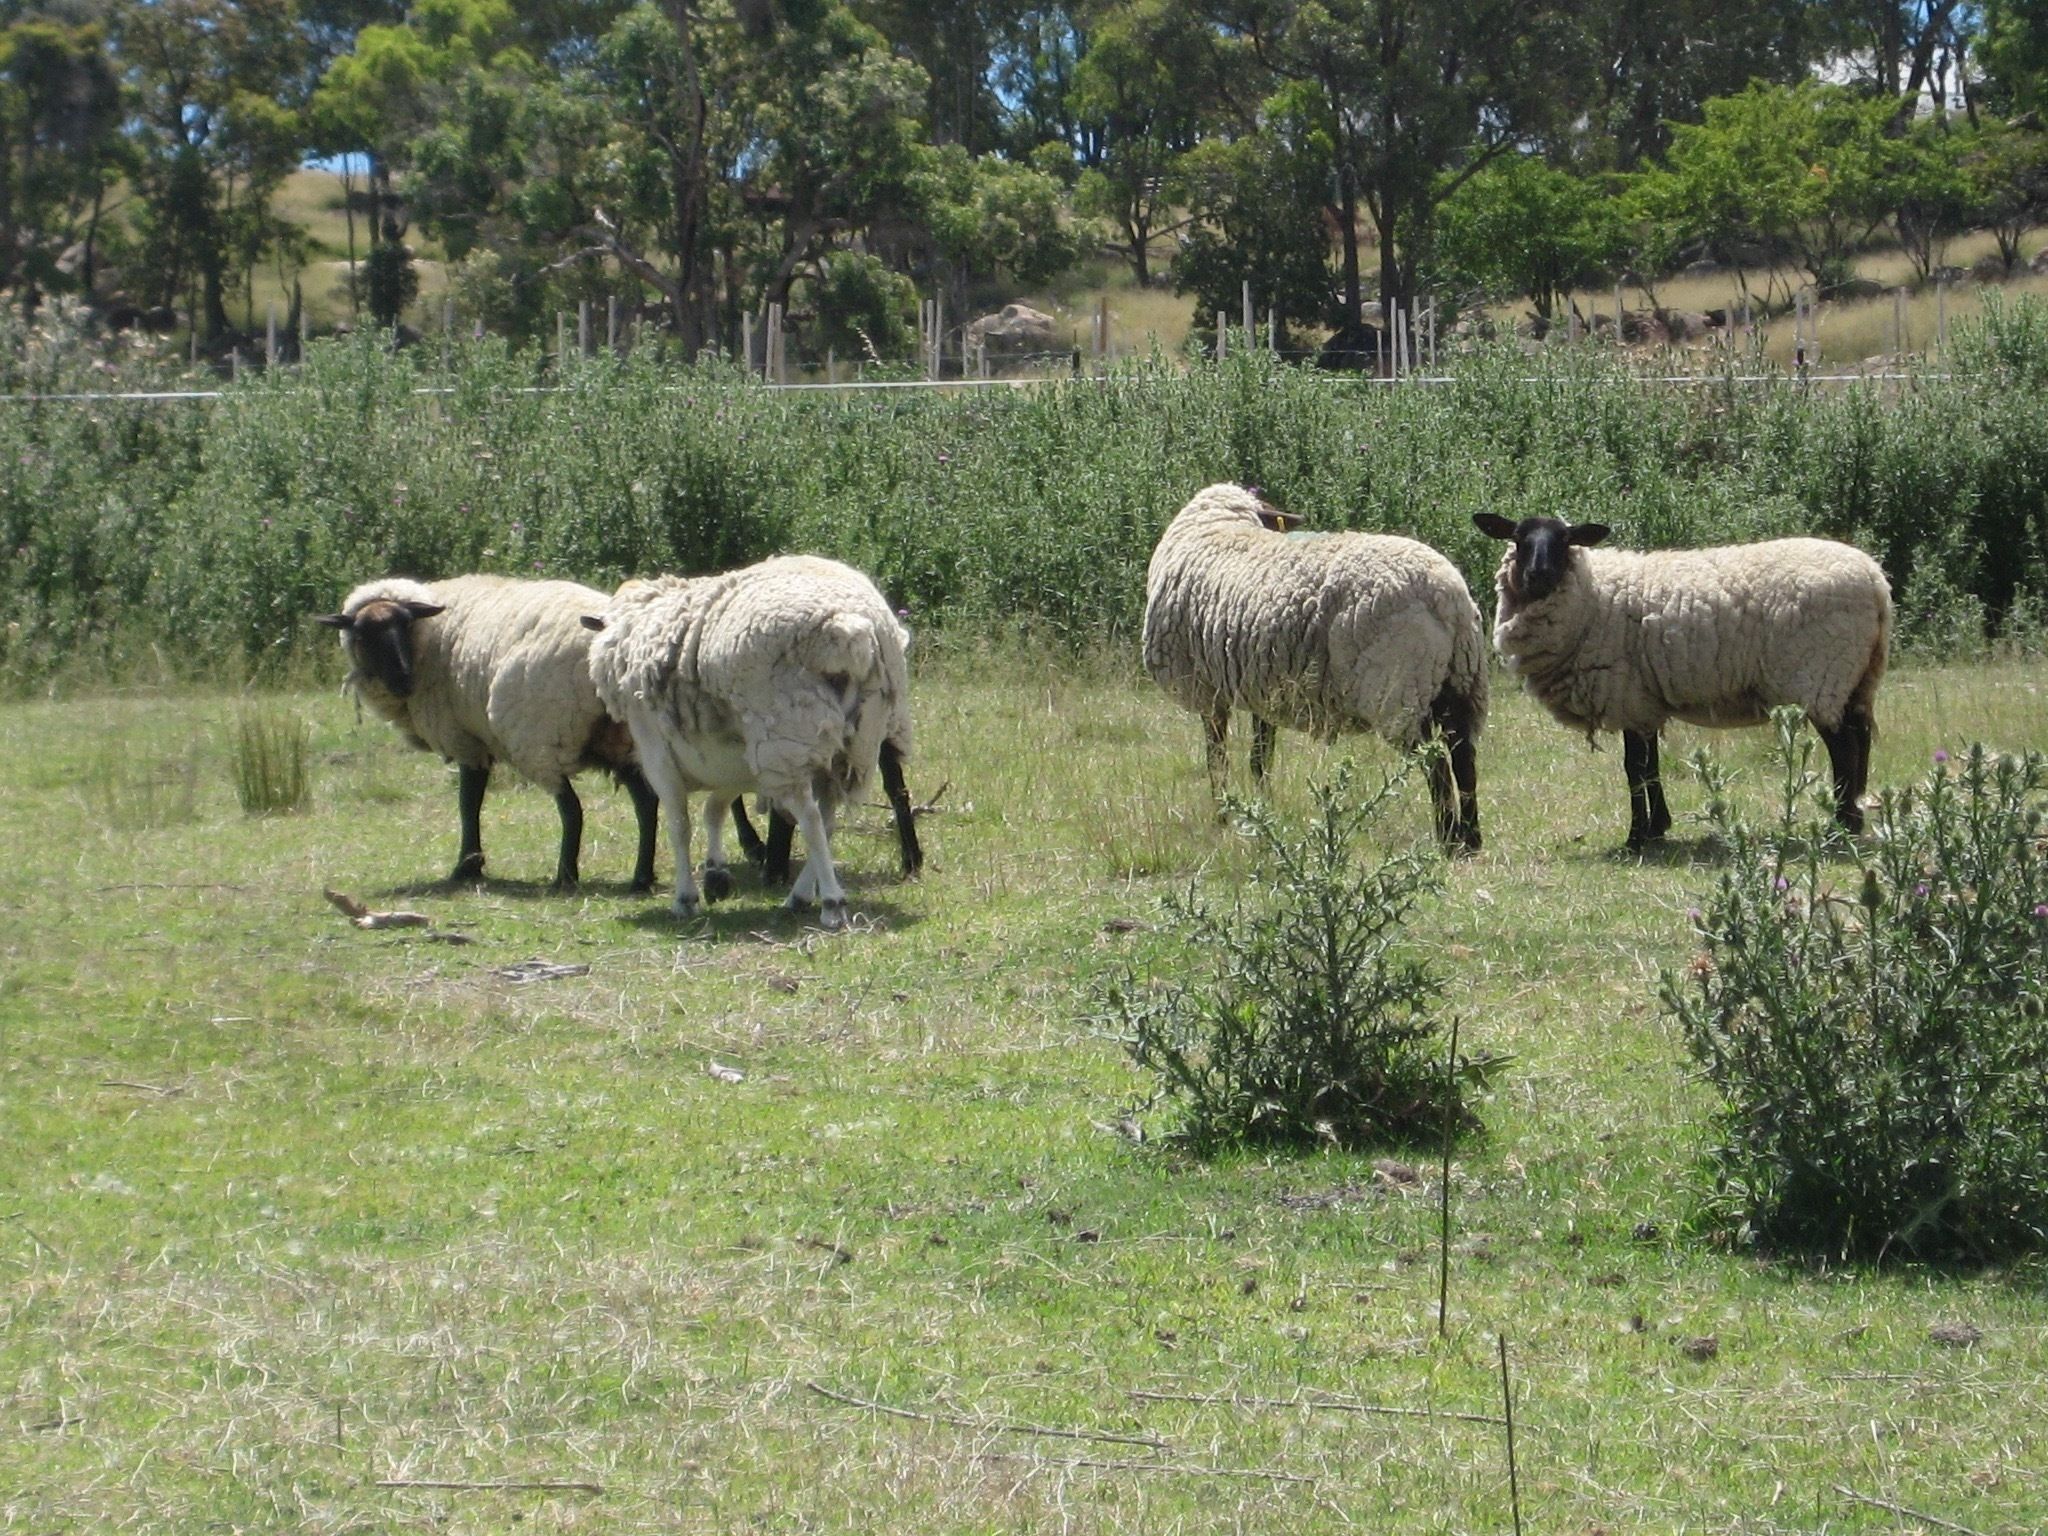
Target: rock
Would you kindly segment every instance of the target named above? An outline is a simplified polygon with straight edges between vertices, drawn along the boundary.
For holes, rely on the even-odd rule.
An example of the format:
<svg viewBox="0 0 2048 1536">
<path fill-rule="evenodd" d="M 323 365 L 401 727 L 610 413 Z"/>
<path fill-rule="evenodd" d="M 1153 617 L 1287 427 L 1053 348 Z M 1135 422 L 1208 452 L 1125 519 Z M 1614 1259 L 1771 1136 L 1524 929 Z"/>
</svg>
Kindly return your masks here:
<svg viewBox="0 0 2048 1536">
<path fill-rule="evenodd" d="M 1064 342 L 1056 319 L 1021 303 L 1011 303 L 995 314 L 979 317 L 968 325 L 966 333 L 970 345 L 977 342 L 984 344 L 992 355 L 1010 356 L 1064 350 Z"/>
<path fill-rule="evenodd" d="M 1843 280 L 1823 291 L 1823 297 L 1834 302 L 1848 302 L 1873 299 L 1883 296 L 1887 291 L 1886 286 L 1868 278 L 1854 277 Z"/>
<path fill-rule="evenodd" d="M 1992 253 L 1978 259 L 1970 268 L 1970 277 L 1975 281 L 1981 283 L 1999 283 L 2007 280 L 2008 274 L 2003 258 L 1996 254 Z"/>
</svg>

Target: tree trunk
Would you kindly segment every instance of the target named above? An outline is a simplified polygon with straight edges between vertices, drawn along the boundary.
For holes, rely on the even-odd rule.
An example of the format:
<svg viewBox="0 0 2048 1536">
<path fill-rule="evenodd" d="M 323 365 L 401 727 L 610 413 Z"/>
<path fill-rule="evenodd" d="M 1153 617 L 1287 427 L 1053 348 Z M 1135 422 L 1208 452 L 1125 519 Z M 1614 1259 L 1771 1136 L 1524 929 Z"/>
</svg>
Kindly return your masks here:
<svg viewBox="0 0 2048 1536">
<path fill-rule="evenodd" d="M 1348 162 L 1341 161 L 1338 168 L 1339 188 L 1338 213 L 1342 254 L 1343 301 L 1344 308 L 1343 327 L 1355 331 L 1363 325 L 1363 299 L 1357 224 L 1358 196 L 1354 173 Z M 1383 269 L 1386 252 L 1383 245 Z"/>
</svg>

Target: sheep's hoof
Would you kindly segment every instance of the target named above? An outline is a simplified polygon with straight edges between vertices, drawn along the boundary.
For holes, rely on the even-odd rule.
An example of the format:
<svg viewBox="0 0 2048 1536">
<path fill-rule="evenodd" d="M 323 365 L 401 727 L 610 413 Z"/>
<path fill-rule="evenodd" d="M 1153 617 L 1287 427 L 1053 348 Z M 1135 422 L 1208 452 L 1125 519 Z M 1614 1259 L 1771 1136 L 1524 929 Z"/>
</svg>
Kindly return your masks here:
<svg viewBox="0 0 2048 1536">
<path fill-rule="evenodd" d="M 810 900 L 793 892 L 784 900 L 783 907 L 785 911 L 794 914 L 800 914 L 809 910 L 811 906 Z"/>
<path fill-rule="evenodd" d="M 844 901 L 825 901 L 820 910 L 819 923 L 822 928 L 828 931 L 837 931 L 845 927 L 847 920 L 847 907 Z"/>
<path fill-rule="evenodd" d="M 706 865 L 702 872 L 700 883 L 704 899 L 708 902 L 721 901 L 733 894 L 735 882 L 725 865 Z"/>
<path fill-rule="evenodd" d="M 673 899 L 670 905 L 671 914 L 680 919 L 694 919 L 700 915 L 701 903 L 695 895 L 687 897 L 678 894 Z"/>
<path fill-rule="evenodd" d="M 645 895 L 651 893 L 654 888 L 655 882 L 652 875 L 641 876 L 636 874 L 628 888 L 628 895 Z"/>
<path fill-rule="evenodd" d="M 559 894 L 573 893 L 579 889 L 580 881 L 577 875 L 558 873 L 551 885 L 551 890 Z"/>
<path fill-rule="evenodd" d="M 485 865 L 485 858 L 482 852 L 478 851 L 462 857 L 449 876 L 450 882 L 462 882 L 478 880 L 482 878 Z"/>
</svg>

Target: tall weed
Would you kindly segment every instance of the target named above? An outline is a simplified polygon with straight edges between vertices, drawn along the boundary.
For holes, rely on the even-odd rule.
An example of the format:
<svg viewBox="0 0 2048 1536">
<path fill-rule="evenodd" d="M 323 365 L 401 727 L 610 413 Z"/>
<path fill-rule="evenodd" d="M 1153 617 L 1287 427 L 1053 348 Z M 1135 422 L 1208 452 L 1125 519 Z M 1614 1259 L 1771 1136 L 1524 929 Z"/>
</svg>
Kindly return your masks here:
<svg viewBox="0 0 2048 1536">
<path fill-rule="evenodd" d="M 1687 970 L 1664 976 L 1661 998 L 1721 1102 L 1710 1160 L 1718 1207 L 1730 1230 L 1771 1247 L 1848 1258 L 1980 1259 L 2048 1244 L 2048 758 L 2001 756 L 1978 746 L 1883 797 L 1868 840 L 1842 840 L 1827 821 L 1810 737 L 1791 710 L 1777 717 L 1782 782 L 1775 825 L 1755 828 L 1736 816 L 1714 776 L 1710 819 L 1730 858 L 1717 888 L 1691 916 L 1704 948 Z"/>
</svg>

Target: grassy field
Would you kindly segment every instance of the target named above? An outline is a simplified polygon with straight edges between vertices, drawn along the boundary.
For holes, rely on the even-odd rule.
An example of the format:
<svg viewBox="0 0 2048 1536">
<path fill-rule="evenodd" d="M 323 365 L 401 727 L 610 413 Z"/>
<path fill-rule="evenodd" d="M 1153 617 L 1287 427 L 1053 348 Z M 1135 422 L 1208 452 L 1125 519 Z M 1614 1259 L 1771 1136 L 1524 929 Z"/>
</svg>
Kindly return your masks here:
<svg viewBox="0 0 2048 1536">
<path fill-rule="evenodd" d="M 1158 896 L 1195 876 L 1228 882 L 1243 856 L 1212 818 L 1193 723 L 1111 665 L 1060 668 L 933 648 L 916 685 L 928 874 L 900 883 L 883 814 L 857 813 L 841 861 L 861 923 L 838 937 L 803 929 L 753 878 L 700 925 L 626 894 L 631 814 L 593 782 L 582 895 L 549 895 L 555 819 L 545 796 L 505 787 L 485 809 L 490 882 L 443 887 L 455 846 L 453 778 L 329 693 L 260 701 L 311 725 L 313 809 L 265 820 L 238 811 L 229 759 L 243 699 L 139 692 L 0 709 L 0 1353 L 0 1528 L 365 1530 L 1506 1531 L 1511 1523 L 1495 1337 L 1509 1341 L 1523 1522 L 1529 1531 L 1888 1531 L 2035 1532 L 2048 1523 L 2048 1271 L 1814 1270 L 1720 1250 L 1686 1234 L 1705 1102 L 1653 1000 L 1657 970 L 1689 959 L 1686 909 L 1714 878 L 1717 854 L 1688 823 L 1701 791 L 1675 779 L 1676 842 L 1649 861 L 1617 856 L 1626 814 L 1618 751 L 1594 756 L 1516 695 L 1501 698 L 1481 755 L 1487 845 L 1419 915 L 1415 940 L 1447 971 L 1469 1049 L 1512 1053 L 1456 1163 L 1449 1337 L 1437 1338 L 1433 1153 L 1191 1162 L 1115 1128 L 1145 1086 L 1089 1021 L 1094 978 L 1157 950 Z M 1881 696 L 1877 784 L 1918 774 L 1937 745 L 2048 746 L 2048 666 L 1898 669 Z M 432 932 L 358 932 L 321 899 L 323 885 L 432 916 Z M 1672 732 L 1667 764 L 1707 740 L 1756 794 L 1769 734 Z M 1288 738 L 1276 792 L 1293 807 L 1337 754 Z M 522 983 L 505 969 L 535 959 L 588 972 Z M 1393 837 L 1423 834 L 1420 785 Z M 1981 1330 L 1964 1348 L 1929 1333 L 1955 1323 Z"/>
</svg>

